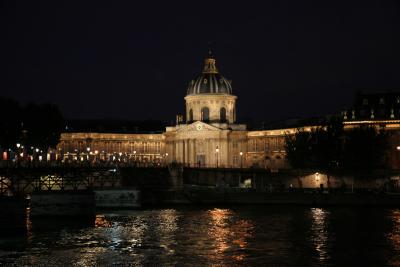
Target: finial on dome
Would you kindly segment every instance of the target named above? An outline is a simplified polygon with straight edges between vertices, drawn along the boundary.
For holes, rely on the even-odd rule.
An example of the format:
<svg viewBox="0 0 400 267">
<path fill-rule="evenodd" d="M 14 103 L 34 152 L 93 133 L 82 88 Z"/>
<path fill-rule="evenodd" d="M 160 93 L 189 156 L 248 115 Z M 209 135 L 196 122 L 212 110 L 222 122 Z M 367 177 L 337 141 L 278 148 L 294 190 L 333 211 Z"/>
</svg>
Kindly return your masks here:
<svg viewBox="0 0 400 267">
<path fill-rule="evenodd" d="M 203 71 L 203 73 L 218 73 L 218 71 L 215 64 L 216 62 L 216 61 L 213 56 L 212 53 L 211 47 L 211 43 L 209 43 L 208 55 L 207 56 L 205 60 L 205 65 Z"/>
</svg>

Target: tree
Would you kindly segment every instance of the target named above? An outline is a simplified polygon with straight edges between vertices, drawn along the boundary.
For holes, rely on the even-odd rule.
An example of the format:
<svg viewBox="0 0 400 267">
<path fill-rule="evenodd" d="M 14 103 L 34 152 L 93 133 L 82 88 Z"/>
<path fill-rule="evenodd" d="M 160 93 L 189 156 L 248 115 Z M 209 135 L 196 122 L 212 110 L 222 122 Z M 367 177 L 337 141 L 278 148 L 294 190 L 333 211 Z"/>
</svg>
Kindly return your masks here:
<svg viewBox="0 0 400 267">
<path fill-rule="evenodd" d="M 0 109 L 1 107 L 0 116 L 0 147 L 4 149 L 14 148 L 20 137 L 21 131 L 22 114 L 22 110 L 19 104 L 15 100 L 7 98 L 0 98 Z"/>
<path fill-rule="evenodd" d="M 343 147 L 344 133 L 342 121 L 336 117 L 332 117 L 329 122 L 326 126 L 315 128 L 311 133 L 311 144 L 312 162 L 313 168 L 320 170 L 327 175 L 328 183 L 328 188 L 330 185 L 330 176 L 333 171 L 338 169 L 342 167 L 343 159 Z"/>
<path fill-rule="evenodd" d="M 298 179 L 299 187 L 302 187 L 301 179 L 300 178 L 302 169 L 310 168 L 312 165 L 311 141 L 311 133 L 297 128 L 296 134 L 292 136 L 288 135 L 285 136 L 285 146 L 286 156 L 289 163 L 292 167 L 298 170 Z"/>
<path fill-rule="evenodd" d="M 57 106 L 50 104 L 45 104 L 39 105 L 31 103 L 24 107 L 21 107 L 16 100 L 5 98 L 0 98 L 0 106 L 1 110 L 0 117 L 0 149 L 14 149 L 17 143 L 21 143 L 27 148 L 31 146 L 45 150 L 49 147 L 54 147 L 58 144 L 61 132 L 64 128 L 64 119 L 61 112 Z"/>
<path fill-rule="evenodd" d="M 61 133 L 65 126 L 63 115 L 57 106 L 50 104 L 46 104 L 38 105 L 30 103 L 25 107 L 23 117 L 24 129 L 26 132 L 26 136 L 24 141 L 27 145 L 36 147 L 40 148 L 44 150 L 50 147 L 54 147 L 58 144 Z"/>
<path fill-rule="evenodd" d="M 372 126 L 361 126 L 350 129 L 346 133 L 344 144 L 344 168 L 353 172 L 357 175 L 362 171 L 369 171 L 376 168 L 380 168 L 385 166 L 385 155 L 389 145 L 387 135 L 384 131 L 378 131 Z"/>
</svg>

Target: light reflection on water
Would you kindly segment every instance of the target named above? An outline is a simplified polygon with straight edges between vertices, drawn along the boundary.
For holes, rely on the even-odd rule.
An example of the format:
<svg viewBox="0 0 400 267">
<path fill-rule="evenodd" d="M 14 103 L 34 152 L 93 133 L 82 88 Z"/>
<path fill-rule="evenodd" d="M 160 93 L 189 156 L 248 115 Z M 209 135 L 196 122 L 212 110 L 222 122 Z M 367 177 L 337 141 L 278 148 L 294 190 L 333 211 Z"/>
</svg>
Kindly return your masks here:
<svg viewBox="0 0 400 267">
<path fill-rule="evenodd" d="M 328 239 L 327 227 L 327 223 L 329 212 L 321 208 L 311 208 L 312 221 L 311 228 L 311 239 L 315 247 L 316 252 L 318 253 L 319 259 L 321 262 L 325 262 L 329 258 L 329 254 L 327 249 Z"/>
<path fill-rule="evenodd" d="M 393 210 L 389 212 L 389 213 L 392 223 L 392 231 L 391 231 L 387 234 L 387 238 L 391 241 L 392 247 L 393 247 L 394 255 L 390 260 L 390 264 L 393 266 L 400 266 L 400 210 Z"/>
<path fill-rule="evenodd" d="M 240 219 L 234 219 L 235 213 L 229 209 L 220 209 L 216 208 L 208 211 L 210 219 L 211 217 L 208 233 L 210 239 L 214 241 L 214 248 L 213 253 L 210 254 L 210 258 L 216 261 L 223 262 L 227 256 L 223 254 L 229 250 L 229 261 L 235 264 L 239 264 L 243 262 L 246 256 L 247 239 L 252 237 L 254 225 L 250 220 Z"/>
<path fill-rule="evenodd" d="M 199 266 L 253 266 L 257 265 L 284 266 L 400 266 L 400 210 L 340 208 L 258 207 L 251 208 L 247 206 L 235 208 L 190 208 L 125 211 L 97 215 L 95 220 L 91 222 L 75 220 L 51 220 L 29 221 L 28 235 L 23 237 L 7 239 L 0 238 L 0 265 L 27 266 L 108 266 L 112 265 L 125 266 L 174 266 L 178 265 Z"/>
</svg>

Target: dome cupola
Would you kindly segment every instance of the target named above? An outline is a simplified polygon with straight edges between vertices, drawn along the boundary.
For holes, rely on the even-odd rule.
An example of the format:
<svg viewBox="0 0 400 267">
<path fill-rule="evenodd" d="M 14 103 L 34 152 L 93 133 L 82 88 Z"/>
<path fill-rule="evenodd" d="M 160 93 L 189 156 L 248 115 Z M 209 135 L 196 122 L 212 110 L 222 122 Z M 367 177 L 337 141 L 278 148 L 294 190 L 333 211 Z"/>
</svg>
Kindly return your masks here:
<svg viewBox="0 0 400 267">
<path fill-rule="evenodd" d="M 187 91 L 187 95 L 208 94 L 232 94 L 231 81 L 228 80 L 221 75 L 216 67 L 216 62 L 215 58 L 211 54 L 209 51 L 209 55 L 206 57 L 204 67 L 202 73 L 195 79 L 190 82 Z"/>
</svg>

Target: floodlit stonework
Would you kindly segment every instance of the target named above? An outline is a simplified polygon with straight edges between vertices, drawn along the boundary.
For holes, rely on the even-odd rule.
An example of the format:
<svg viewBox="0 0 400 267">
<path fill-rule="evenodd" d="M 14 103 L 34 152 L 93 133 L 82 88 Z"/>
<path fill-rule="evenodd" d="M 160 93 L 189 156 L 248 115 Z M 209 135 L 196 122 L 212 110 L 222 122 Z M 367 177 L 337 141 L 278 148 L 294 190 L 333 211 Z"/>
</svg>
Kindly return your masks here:
<svg viewBox="0 0 400 267">
<path fill-rule="evenodd" d="M 236 123 L 236 104 L 237 96 L 233 95 L 231 82 L 221 75 L 216 67 L 215 59 L 211 55 L 205 59 L 204 68 L 201 74 L 190 82 L 185 96 L 186 106 L 186 123 L 179 123 L 173 127 L 167 127 L 165 132 L 161 134 L 117 134 L 95 133 L 63 133 L 58 147 L 59 154 L 65 159 L 76 160 L 84 160 L 88 158 L 102 160 L 116 159 L 133 161 L 148 164 L 161 164 L 177 162 L 196 167 L 247 167 L 254 166 L 273 169 L 278 169 L 288 167 L 285 161 L 284 142 L 285 134 L 294 133 L 294 129 L 263 131 L 246 131 L 246 125 Z"/>
<path fill-rule="evenodd" d="M 248 131 L 245 124 L 236 124 L 236 103 L 237 97 L 233 95 L 231 82 L 221 75 L 216 67 L 214 59 L 211 55 L 205 59 L 205 65 L 201 74 L 190 82 L 185 96 L 186 106 L 186 122 L 178 121 L 176 126 L 166 128 L 165 132 L 158 134 L 70 133 L 63 133 L 58 147 L 58 153 L 63 159 L 76 160 L 116 160 L 159 165 L 175 162 L 182 163 L 188 166 L 197 167 L 239 168 L 256 167 L 275 170 L 290 168 L 285 158 L 285 136 L 295 134 L 296 128 L 256 131 Z M 379 128 L 383 127 L 387 130 L 396 130 L 396 134 L 392 136 L 392 141 L 397 144 L 400 139 L 398 132 L 400 128 L 398 121 L 388 121 L 384 123 L 369 122 Z M 367 121 L 345 121 L 345 128 L 354 127 Z M 398 150 L 393 149 L 392 153 L 393 165 L 398 166 L 399 159 Z M 306 131 L 310 131 L 313 127 L 302 127 Z"/>
</svg>

